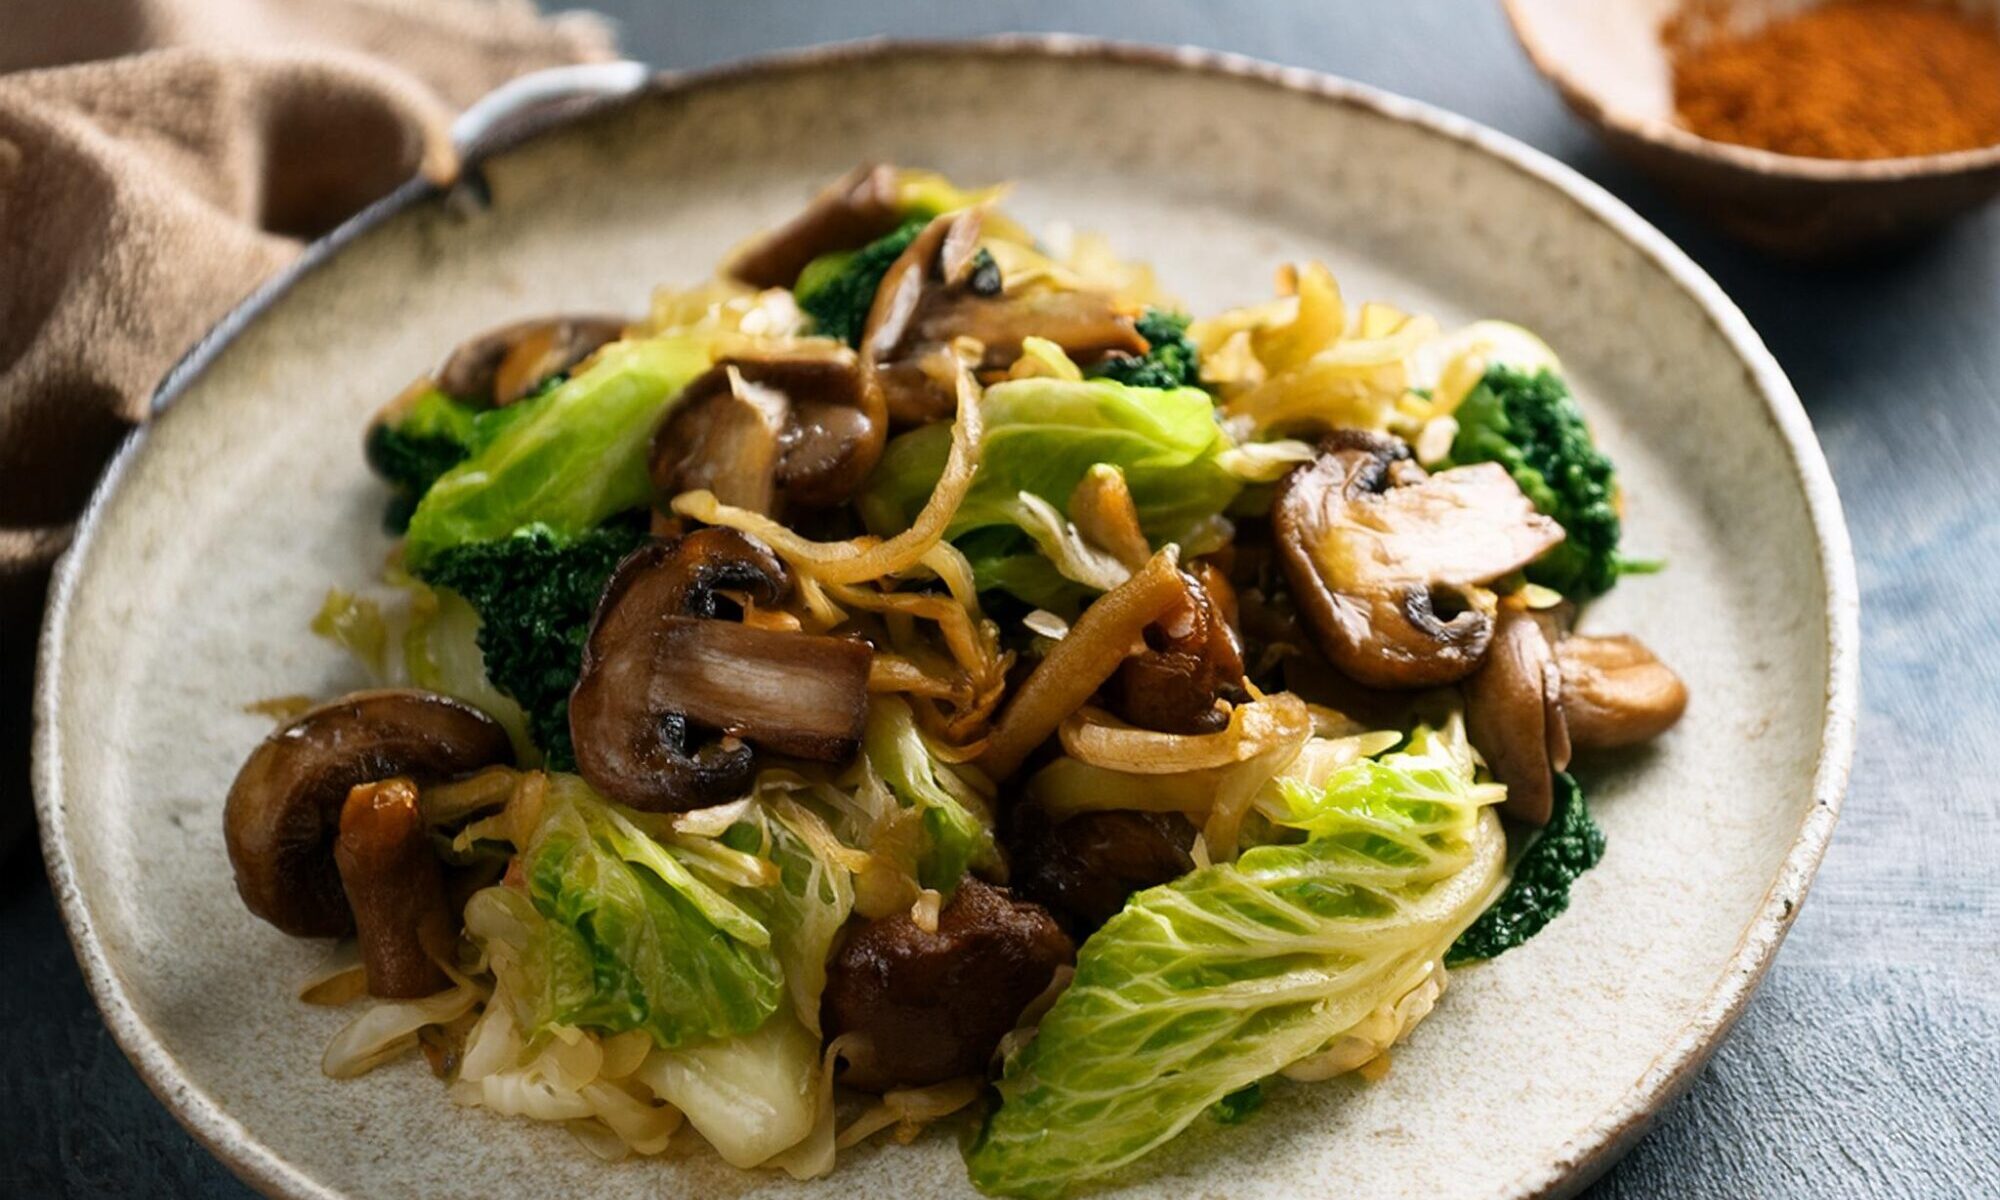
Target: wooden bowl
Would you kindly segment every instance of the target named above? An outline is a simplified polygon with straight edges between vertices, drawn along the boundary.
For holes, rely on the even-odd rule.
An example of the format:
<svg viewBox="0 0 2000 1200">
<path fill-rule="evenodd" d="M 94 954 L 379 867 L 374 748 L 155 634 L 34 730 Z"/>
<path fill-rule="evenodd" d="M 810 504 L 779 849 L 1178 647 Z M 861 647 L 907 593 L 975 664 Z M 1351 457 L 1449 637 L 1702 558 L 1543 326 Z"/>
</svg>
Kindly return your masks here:
<svg viewBox="0 0 2000 1200">
<path fill-rule="evenodd" d="M 1710 140 L 1688 131 L 1674 120 L 1669 57 L 1660 37 L 1661 25 L 1681 8 L 1681 0 L 1504 0 L 1511 25 L 1535 67 L 1555 84 L 1568 106 L 1596 128 L 1611 148 L 1731 235 L 1776 254 L 1805 260 L 1843 257 L 1912 239 L 2000 194 L 2000 145 L 1943 154 L 1875 160 L 1846 160 L 1800 157 Z M 1731 24 L 1739 29 L 1807 6 L 1797 0 L 1740 0 Z M 1970 0 L 1961 7 L 1990 14 L 2000 23 L 2000 0 Z"/>
</svg>

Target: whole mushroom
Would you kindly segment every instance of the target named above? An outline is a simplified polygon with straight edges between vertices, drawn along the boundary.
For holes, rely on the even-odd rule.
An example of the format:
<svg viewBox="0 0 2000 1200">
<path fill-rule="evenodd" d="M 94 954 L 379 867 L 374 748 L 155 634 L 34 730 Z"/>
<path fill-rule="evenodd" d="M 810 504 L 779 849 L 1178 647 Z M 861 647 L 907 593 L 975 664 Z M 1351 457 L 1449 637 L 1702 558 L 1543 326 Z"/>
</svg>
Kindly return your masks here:
<svg viewBox="0 0 2000 1200">
<path fill-rule="evenodd" d="M 1633 745 L 1661 735 L 1679 719 L 1687 703 L 1687 690 L 1679 677 L 1638 640 L 1629 636 L 1595 637 L 1566 632 L 1570 613 L 1567 607 L 1534 612 L 1514 607 L 1502 608 L 1491 650 L 1481 667 L 1463 683 L 1468 736 L 1509 794 L 1503 809 L 1511 816 L 1539 825 L 1548 822 L 1554 805 L 1553 772 L 1566 770 L 1572 751 Z"/>
<path fill-rule="evenodd" d="M 1429 475 L 1412 461 L 1406 443 L 1385 435 L 1345 429 L 1325 439 L 1317 459 L 1296 469 L 1283 481 L 1270 513 L 1283 571 L 1309 631 L 1331 664 L 1358 682 L 1383 689 L 1429 688 L 1459 681 L 1478 668 L 1493 637 L 1494 600 L 1482 586 L 1520 569 L 1563 540 L 1561 525 L 1539 513 L 1502 466 L 1488 462 Z"/>
<path fill-rule="evenodd" d="M 317 707 L 266 738 L 251 754 L 234 781 L 224 807 L 225 842 L 240 895 L 251 912 L 287 933 L 304 937 L 341 937 L 354 931 L 355 923 L 333 854 L 343 808 L 355 786 L 404 776 L 420 783 L 452 778 L 513 759 L 511 743 L 501 725 L 477 709 L 445 696 L 408 688 L 357 692 Z"/>
</svg>

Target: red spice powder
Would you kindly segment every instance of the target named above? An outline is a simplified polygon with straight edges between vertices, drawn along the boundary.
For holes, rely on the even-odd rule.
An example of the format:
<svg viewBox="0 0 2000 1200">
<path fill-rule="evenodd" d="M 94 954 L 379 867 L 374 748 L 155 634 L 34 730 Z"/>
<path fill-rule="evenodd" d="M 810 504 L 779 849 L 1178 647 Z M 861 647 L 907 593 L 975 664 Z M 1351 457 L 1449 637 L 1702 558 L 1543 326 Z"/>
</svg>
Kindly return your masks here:
<svg viewBox="0 0 2000 1200">
<path fill-rule="evenodd" d="M 2000 144 L 2000 19 L 1913 0 L 1836 0 L 1778 20 L 1743 35 L 1715 34 L 1716 4 L 1697 4 L 1668 24 L 1662 34 L 1672 58 L 1675 105 L 1682 123 L 1699 136 L 1798 156 L 1861 159 L 1924 155 Z"/>
</svg>

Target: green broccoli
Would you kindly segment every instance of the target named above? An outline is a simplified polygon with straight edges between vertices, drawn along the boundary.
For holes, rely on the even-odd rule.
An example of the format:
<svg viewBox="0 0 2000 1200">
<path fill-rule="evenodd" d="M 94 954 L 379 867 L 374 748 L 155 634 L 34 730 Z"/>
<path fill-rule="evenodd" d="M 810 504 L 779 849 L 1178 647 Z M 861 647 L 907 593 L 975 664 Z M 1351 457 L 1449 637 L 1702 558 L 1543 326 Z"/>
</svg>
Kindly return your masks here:
<svg viewBox="0 0 2000 1200">
<path fill-rule="evenodd" d="M 489 678 L 525 710 L 531 738 L 543 751 L 552 770 L 574 770 L 574 757 L 568 729 L 567 702 L 580 668 L 582 651 L 594 610 L 613 567 L 645 537 L 637 526 L 608 525 L 563 541 L 544 526 L 529 526 L 504 539 L 455 545 L 437 552 L 419 572 L 426 583 L 460 594 L 481 617 L 477 639 Z"/>
<path fill-rule="evenodd" d="M 1263 1104 L 1266 1098 L 1262 1081 L 1257 1081 L 1229 1093 L 1209 1106 L 1208 1113 L 1212 1119 L 1223 1125 L 1236 1125 L 1248 1120 Z"/>
<path fill-rule="evenodd" d="M 418 501 L 438 477 L 470 455 L 478 407 L 431 389 L 388 419 L 379 419 L 370 426 L 364 444 L 364 454 L 371 469 L 394 489 L 384 522 L 391 533 L 402 533 Z"/>
<path fill-rule="evenodd" d="M 545 381 L 526 397 L 504 408 L 494 408 L 433 389 L 419 394 L 416 399 L 372 423 L 364 440 L 364 455 L 371 469 L 392 487 L 392 495 L 383 519 L 389 533 L 403 534 L 419 501 L 441 475 L 485 447 L 503 430 L 536 408 L 536 402 L 567 377 L 561 373 Z"/>
<path fill-rule="evenodd" d="M 1625 571 L 1641 569 L 1618 554 L 1621 525 L 1617 504 L 1618 487 L 1613 463 L 1595 446 L 1579 406 L 1560 377 L 1544 369 L 1532 376 L 1508 367 L 1493 367 L 1453 413 L 1460 425 L 1449 454 L 1453 465 L 1490 461 L 1502 464 L 1538 509 L 1562 524 L 1567 538 L 1528 568 L 1529 579 L 1581 600 L 1608 591 Z"/>
<path fill-rule="evenodd" d="M 1574 778 L 1562 771 L 1554 775 L 1554 805 L 1548 825 L 1516 861 L 1512 876 L 1502 895 L 1461 934 L 1445 956 L 1447 966 L 1493 958 L 1527 941 L 1568 907 L 1570 886 L 1581 874 L 1601 861 L 1606 838 L 1589 813 L 1581 790 Z"/>
<path fill-rule="evenodd" d="M 1187 333 L 1190 320 L 1186 315 L 1148 307 L 1137 320 L 1136 327 L 1151 347 L 1144 356 L 1117 355 L 1092 366 L 1084 372 L 1091 377 L 1109 378 L 1128 386 L 1164 389 L 1199 385 L 1199 352 Z"/>
<path fill-rule="evenodd" d="M 927 224 L 929 217 L 920 214 L 909 219 L 893 231 L 857 250 L 831 252 L 814 259 L 802 270 L 792 290 L 801 309 L 813 319 L 818 333 L 858 346 L 867 317 L 884 274 Z"/>
</svg>

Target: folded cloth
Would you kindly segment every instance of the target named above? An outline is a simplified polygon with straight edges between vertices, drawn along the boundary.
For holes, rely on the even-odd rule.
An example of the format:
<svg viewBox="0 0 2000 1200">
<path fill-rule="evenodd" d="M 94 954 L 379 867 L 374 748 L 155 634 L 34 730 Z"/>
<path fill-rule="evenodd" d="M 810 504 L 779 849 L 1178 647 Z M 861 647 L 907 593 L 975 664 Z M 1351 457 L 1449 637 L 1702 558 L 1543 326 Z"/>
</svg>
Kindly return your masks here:
<svg viewBox="0 0 2000 1200">
<path fill-rule="evenodd" d="M 447 178 L 456 166 L 447 132 L 452 113 L 506 80 L 529 70 L 612 57 L 607 27 L 588 13 L 542 19 L 525 0 L 24 0 L 8 4 L 0 74 L 0 834 L 17 813 L 26 737 L 26 696 L 47 573 L 106 459 L 129 429 L 146 418 L 149 396 L 163 374 L 205 329 L 316 236 L 418 172 Z"/>
</svg>

